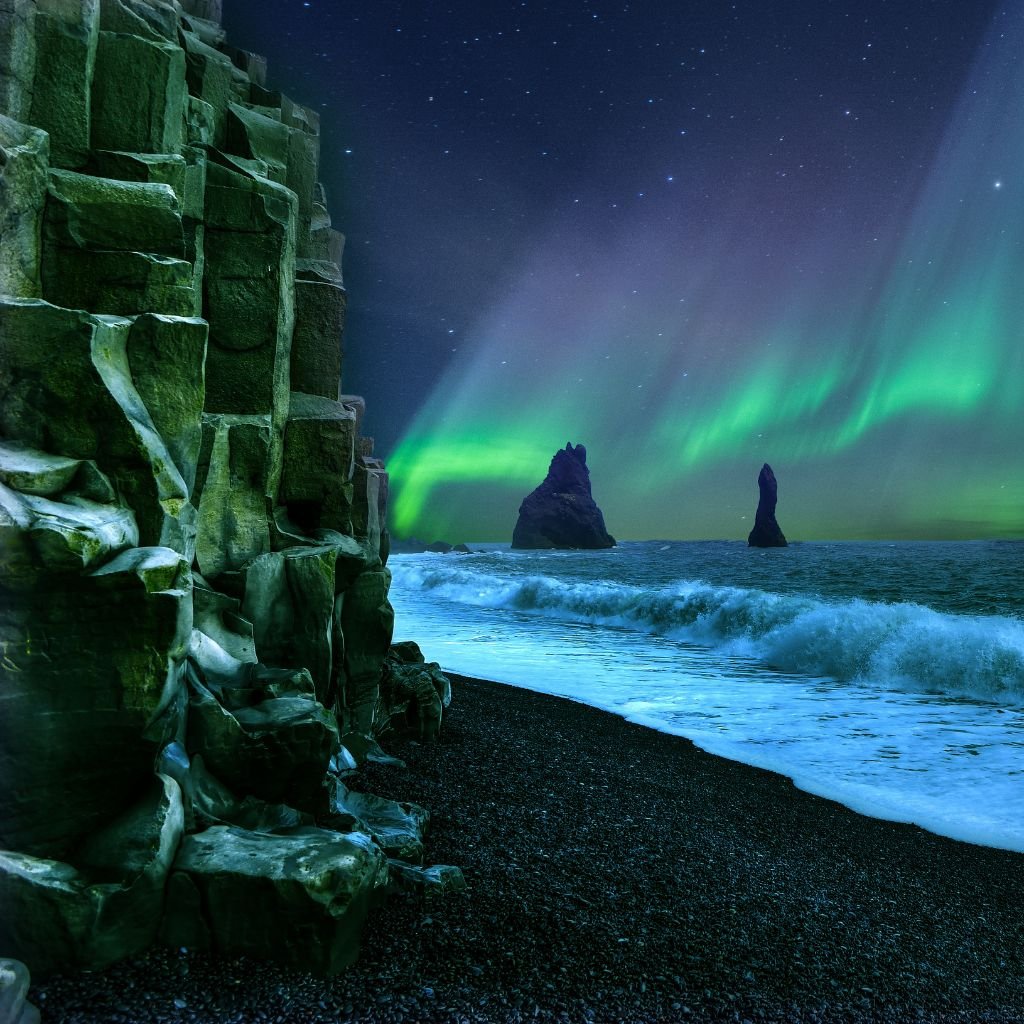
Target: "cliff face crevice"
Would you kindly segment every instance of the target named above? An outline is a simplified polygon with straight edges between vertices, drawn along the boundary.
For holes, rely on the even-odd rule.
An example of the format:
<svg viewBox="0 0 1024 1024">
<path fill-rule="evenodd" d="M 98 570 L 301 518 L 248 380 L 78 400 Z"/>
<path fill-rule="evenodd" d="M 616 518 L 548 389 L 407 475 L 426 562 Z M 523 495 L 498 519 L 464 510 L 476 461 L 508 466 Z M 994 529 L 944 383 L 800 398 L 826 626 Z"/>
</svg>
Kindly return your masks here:
<svg viewBox="0 0 1024 1024">
<path fill-rule="evenodd" d="M 392 634 L 386 530 L 387 474 L 359 429 L 363 400 L 342 394 L 343 238 L 331 225 L 319 176 L 318 114 L 268 88 L 263 58 L 226 45 L 217 0 L 10 0 L 0 11 L 0 772 L 5 788 L 0 823 L 0 953 L 26 961 L 33 972 L 101 967 L 156 942 L 276 957 L 305 970 L 333 972 L 356 956 L 361 919 L 389 887 L 390 859 L 420 860 L 425 811 L 349 794 L 343 780 L 393 721 L 435 736 L 450 693 L 443 676 L 408 648 L 386 665 Z M 401 864 L 403 886 L 417 870 Z"/>
</svg>

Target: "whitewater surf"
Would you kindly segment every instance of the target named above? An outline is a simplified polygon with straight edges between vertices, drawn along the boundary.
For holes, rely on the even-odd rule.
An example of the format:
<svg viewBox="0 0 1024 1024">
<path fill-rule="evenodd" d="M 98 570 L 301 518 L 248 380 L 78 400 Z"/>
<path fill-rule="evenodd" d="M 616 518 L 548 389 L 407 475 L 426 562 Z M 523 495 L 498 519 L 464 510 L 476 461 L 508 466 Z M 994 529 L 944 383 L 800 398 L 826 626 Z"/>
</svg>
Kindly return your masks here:
<svg viewBox="0 0 1024 1024">
<path fill-rule="evenodd" d="M 734 543 L 626 543 L 608 552 L 512 552 L 497 544 L 470 556 L 396 555 L 390 564 L 401 638 L 416 637 L 427 656 L 451 670 L 570 697 L 665 732 L 686 736 L 708 751 L 788 775 L 798 786 L 870 815 L 913 823 L 951 838 L 1024 851 L 1024 546 L 1010 543 L 805 544 L 758 553 Z"/>
</svg>

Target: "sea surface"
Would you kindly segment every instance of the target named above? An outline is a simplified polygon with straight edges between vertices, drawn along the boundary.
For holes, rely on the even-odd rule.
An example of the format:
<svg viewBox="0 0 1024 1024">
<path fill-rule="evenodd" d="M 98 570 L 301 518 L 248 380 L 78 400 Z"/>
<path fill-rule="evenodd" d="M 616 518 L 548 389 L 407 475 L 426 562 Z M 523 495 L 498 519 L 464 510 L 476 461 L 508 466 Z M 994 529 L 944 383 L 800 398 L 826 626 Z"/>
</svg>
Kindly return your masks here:
<svg viewBox="0 0 1024 1024">
<path fill-rule="evenodd" d="M 756 550 L 737 542 L 652 542 L 593 552 L 519 552 L 502 545 L 476 545 L 473 554 L 392 555 L 396 639 L 416 639 L 427 657 L 451 671 L 568 697 L 662 731 L 688 737 L 707 751 L 787 775 L 801 788 L 871 816 L 908 822 L 959 840 L 1024 852 L 1024 542 L 796 543 L 785 549 Z"/>
</svg>

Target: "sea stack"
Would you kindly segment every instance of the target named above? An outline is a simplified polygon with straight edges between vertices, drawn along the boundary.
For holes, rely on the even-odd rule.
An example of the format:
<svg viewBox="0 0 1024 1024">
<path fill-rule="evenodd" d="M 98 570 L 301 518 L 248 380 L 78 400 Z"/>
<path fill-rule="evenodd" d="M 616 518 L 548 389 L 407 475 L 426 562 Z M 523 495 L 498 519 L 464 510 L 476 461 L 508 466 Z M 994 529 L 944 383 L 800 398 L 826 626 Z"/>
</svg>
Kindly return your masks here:
<svg viewBox="0 0 1024 1024">
<path fill-rule="evenodd" d="M 765 462 L 758 476 L 759 500 L 755 516 L 755 524 L 748 537 L 748 547 L 784 547 L 788 545 L 775 516 L 777 500 L 777 482 L 771 467 Z"/>
<path fill-rule="evenodd" d="M 585 446 L 568 443 L 564 449 L 558 451 L 553 457 L 545 480 L 525 498 L 521 505 L 512 543 L 513 549 L 603 549 L 615 546 L 615 540 L 606 530 L 603 514 L 593 499 Z"/>
</svg>

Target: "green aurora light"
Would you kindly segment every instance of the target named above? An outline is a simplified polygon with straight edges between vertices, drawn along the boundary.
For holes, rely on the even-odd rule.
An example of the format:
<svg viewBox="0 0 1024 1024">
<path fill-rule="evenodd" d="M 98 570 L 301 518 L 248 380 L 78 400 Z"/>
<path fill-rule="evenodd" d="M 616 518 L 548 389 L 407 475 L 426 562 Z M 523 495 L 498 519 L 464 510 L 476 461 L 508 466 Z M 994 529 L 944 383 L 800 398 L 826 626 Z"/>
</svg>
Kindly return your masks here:
<svg viewBox="0 0 1024 1024">
<path fill-rule="evenodd" d="M 717 246 L 679 239 L 645 223 L 591 251 L 586 237 L 559 223 L 510 285 L 506 299 L 475 325 L 473 354 L 450 369 L 388 460 L 395 495 L 392 527 L 398 535 L 461 540 L 508 538 L 520 499 L 541 480 L 553 451 L 570 440 L 587 444 L 594 488 L 611 531 L 618 537 L 745 537 L 756 500 L 756 469 L 767 459 L 780 479 L 780 520 L 790 537 L 1024 537 L 1024 181 L 1009 177 L 1024 166 L 1024 132 L 1018 117 L 1024 90 L 1024 32 L 1018 31 L 995 37 L 967 86 L 912 205 L 886 236 L 837 255 L 829 225 L 806 230 L 793 268 L 770 265 L 736 225 L 722 223 Z"/>
</svg>

